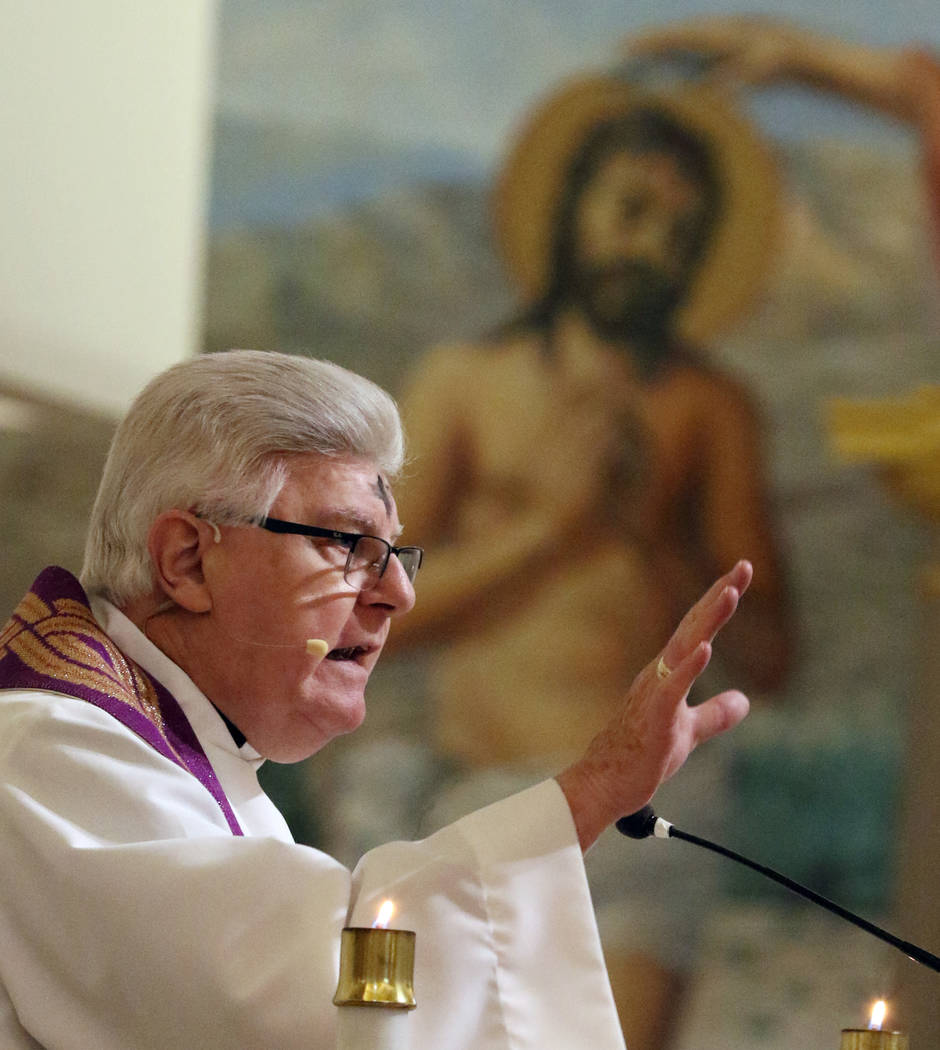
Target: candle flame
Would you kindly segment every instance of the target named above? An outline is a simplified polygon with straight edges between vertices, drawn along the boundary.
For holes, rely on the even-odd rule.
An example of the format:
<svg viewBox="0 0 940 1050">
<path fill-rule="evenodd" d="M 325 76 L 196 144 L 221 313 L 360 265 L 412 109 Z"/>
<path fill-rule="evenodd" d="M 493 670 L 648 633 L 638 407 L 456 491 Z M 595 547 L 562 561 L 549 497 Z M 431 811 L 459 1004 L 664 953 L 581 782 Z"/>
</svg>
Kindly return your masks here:
<svg viewBox="0 0 940 1050">
<path fill-rule="evenodd" d="M 885 1017 L 887 1008 L 884 1000 L 879 1000 L 873 1005 L 869 1027 L 870 1030 L 881 1030 Z"/>
<path fill-rule="evenodd" d="M 395 906 L 393 900 L 387 899 L 381 905 L 376 918 L 373 924 L 373 928 L 387 929 L 390 921 L 395 911 Z"/>
</svg>

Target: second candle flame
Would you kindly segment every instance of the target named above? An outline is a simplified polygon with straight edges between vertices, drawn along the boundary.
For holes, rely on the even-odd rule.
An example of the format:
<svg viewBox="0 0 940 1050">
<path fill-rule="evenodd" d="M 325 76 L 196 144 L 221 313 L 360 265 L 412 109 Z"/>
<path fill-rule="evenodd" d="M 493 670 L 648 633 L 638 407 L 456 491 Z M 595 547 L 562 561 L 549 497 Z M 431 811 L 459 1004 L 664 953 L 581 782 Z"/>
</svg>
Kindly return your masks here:
<svg viewBox="0 0 940 1050">
<path fill-rule="evenodd" d="M 884 1000 L 877 1000 L 872 1009 L 869 1030 L 881 1030 L 886 1014 L 886 1004 Z"/>
<path fill-rule="evenodd" d="M 395 910 L 395 906 L 392 900 L 386 899 L 380 906 L 378 914 L 373 924 L 373 928 L 387 929 Z"/>
</svg>

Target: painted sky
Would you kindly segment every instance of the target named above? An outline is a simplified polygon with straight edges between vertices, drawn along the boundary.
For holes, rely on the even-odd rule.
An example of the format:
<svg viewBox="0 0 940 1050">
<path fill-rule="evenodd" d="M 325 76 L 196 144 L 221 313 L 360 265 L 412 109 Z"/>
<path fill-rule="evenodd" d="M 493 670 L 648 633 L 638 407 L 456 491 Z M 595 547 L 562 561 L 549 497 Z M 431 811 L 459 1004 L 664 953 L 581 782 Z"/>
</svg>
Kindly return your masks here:
<svg viewBox="0 0 940 1050">
<path fill-rule="evenodd" d="M 758 12 L 795 20 L 823 31 L 874 44 L 893 46 L 919 40 L 940 48 L 937 0 L 903 0 L 889 5 L 880 0 L 755 0 L 745 6 L 710 0 L 381 0 L 220 0 L 217 106 L 221 114 L 273 121 L 330 132 L 353 128 L 364 134 L 416 148 L 433 143 L 464 154 L 469 166 L 489 166 L 501 151 L 509 133 L 528 105 L 562 76 L 608 63 L 621 39 L 634 30 L 694 15 Z M 855 113 L 847 107 L 824 103 L 797 90 L 766 93 L 757 116 L 781 135 L 855 132 Z M 889 136 L 893 130 L 883 125 L 873 132 Z"/>
</svg>

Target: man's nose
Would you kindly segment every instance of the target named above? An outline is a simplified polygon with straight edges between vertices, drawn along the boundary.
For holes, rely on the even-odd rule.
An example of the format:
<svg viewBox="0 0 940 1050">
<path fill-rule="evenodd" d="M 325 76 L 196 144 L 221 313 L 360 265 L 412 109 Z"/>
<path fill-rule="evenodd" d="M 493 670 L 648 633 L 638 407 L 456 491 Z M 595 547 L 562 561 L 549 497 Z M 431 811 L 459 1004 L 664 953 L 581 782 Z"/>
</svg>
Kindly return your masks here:
<svg viewBox="0 0 940 1050">
<path fill-rule="evenodd" d="M 398 615 L 409 611 L 415 604 L 415 588 L 397 555 L 392 554 L 389 558 L 385 571 L 372 587 L 361 592 L 360 599 L 370 604 L 379 604 L 389 606 L 392 615 Z"/>
</svg>

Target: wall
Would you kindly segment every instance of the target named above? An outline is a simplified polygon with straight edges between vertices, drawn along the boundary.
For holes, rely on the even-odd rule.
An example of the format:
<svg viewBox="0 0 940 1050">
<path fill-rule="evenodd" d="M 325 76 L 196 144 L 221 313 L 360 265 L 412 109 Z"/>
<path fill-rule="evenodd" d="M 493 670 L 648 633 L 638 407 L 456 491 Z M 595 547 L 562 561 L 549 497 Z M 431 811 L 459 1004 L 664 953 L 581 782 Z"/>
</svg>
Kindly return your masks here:
<svg viewBox="0 0 940 1050">
<path fill-rule="evenodd" d="M 196 349 L 201 294 L 202 236 L 214 4 L 209 0 L 167 4 L 146 0 L 125 4 L 86 0 L 80 4 L 21 4 L 6 0 L 0 5 L 5 47 L 0 70 L 0 94 L 4 99 L 5 160 L 0 175 L 0 221 L 4 245 L 0 276 L 0 384 L 117 414 L 150 375 Z"/>
</svg>

